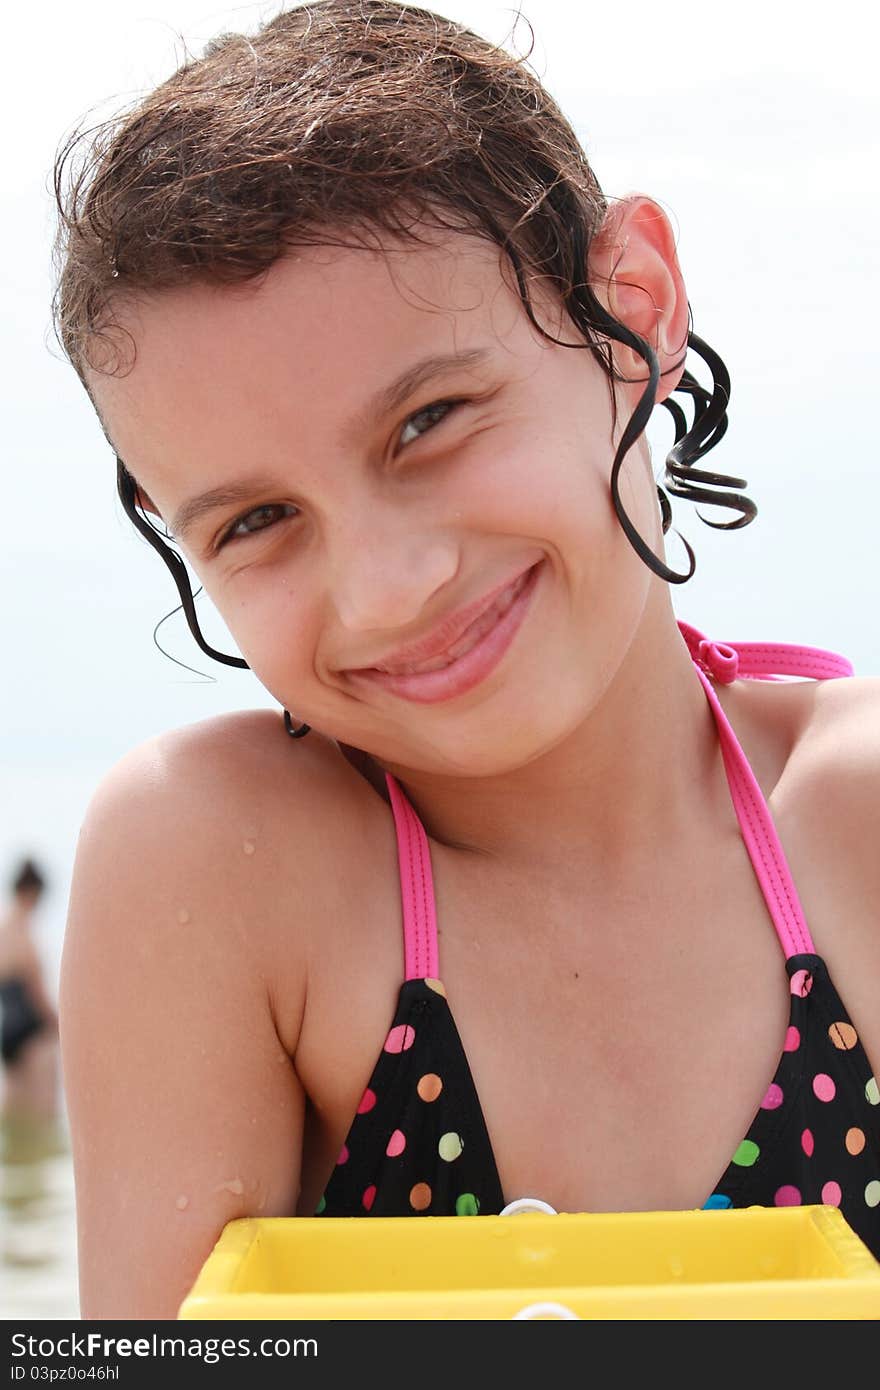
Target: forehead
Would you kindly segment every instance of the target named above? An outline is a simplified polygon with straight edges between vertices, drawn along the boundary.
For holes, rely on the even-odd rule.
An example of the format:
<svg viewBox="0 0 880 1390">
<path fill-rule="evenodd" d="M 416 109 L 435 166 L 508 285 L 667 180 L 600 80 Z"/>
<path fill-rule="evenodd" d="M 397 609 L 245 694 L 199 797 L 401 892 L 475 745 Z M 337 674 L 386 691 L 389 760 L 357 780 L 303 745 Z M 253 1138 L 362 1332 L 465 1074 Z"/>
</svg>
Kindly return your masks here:
<svg viewBox="0 0 880 1390">
<path fill-rule="evenodd" d="M 460 352 L 479 342 L 515 352 L 535 333 L 503 267 L 499 246 L 477 237 L 452 232 L 420 243 L 387 242 L 379 248 L 311 247 L 295 251 L 273 265 L 259 280 L 233 286 L 193 285 L 145 295 L 122 304 L 115 315 L 128 368 L 116 376 L 89 371 L 88 384 L 120 455 L 131 453 L 131 432 L 154 427 L 163 415 L 173 414 L 180 428 L 192 411 L 202 416 L 232 403 L 276 410 L 280 399 L 296 398 L 301 420 L 318 404 L 352 408 L 423 351 Z"/>
<path fill-rule="evenodd" d="M 385 458 L 404 416 L 439 399 L 464 396 L 491 397 L 531 422 L 547 417 L 559 429 L 575 402 L 596 404 L 595 419 L 605 420 L 607 384 L 588 354 L 553 344 L 531 323 L 496 243 L 452 232 L 442 243 L 373 249 L 315 247 L 279 260 L 260 280 L 233 287 L 194 286 L 153 294 L 119 313 L 135 351 L 133 367 L 119 376 L 92 377 L 93 397 L 111 444 L 160 515 L 170 522 L 191 498 L 260 479 L 259 491 L 292 490 L 329 510 L 345 501 L 380 457 Z M 433 358 L 469 358 L 472 365 L 433 375 L 391 407 L 382 403 L 419 363 Z M 574 336 L 552 296 L 531 294 L 541 324 L 567 342 Z"/>
</svg>

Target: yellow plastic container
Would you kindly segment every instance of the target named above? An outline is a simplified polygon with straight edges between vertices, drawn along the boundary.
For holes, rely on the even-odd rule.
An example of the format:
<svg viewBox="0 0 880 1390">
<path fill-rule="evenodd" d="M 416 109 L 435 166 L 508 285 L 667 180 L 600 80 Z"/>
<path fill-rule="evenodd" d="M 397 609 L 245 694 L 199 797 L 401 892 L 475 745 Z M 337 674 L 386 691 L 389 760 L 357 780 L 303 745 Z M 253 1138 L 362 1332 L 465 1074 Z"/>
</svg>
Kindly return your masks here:
<svg viewBox="0 0 880 1390">
<path fill-rule="evenodd" d="M 229 1222 L 177 1315 L 182 1319 L 509 1319 L 520 1317 L 577 1317 L 585 1319 L 880 1319 L 880 1265 L 834 1207 L 808 1206 L 796 1208 L 636 1213 L 413 1218 L 263 1218 Z"/>
</svg>

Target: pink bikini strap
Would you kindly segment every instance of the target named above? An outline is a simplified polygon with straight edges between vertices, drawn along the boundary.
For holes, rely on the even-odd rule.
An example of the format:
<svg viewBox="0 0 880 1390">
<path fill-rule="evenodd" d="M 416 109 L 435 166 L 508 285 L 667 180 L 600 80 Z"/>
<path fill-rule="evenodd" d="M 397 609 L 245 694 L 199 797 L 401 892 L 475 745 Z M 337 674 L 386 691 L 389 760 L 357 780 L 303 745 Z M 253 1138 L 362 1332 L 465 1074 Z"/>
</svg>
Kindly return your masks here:
<svg viewBox="0 0 880 1390">
<path fill-rule="evenodd" d="M 435 900 L 429 846 L 423 826 L 392 774 L 386 772 L 386 781 L 390 795 L 398 846 L 398 858 L 404 925 L 405 979 L 436 979 L 439 975 Z"/>
<path fill-rule="evenodd" d="M 853 675 L 852 664 L 844 658 L 824 650 L 783 644 L 714 643 L 685 623 L 678 624 L 688 647 L 715 718 L 734 808 L 751 862 L 787 958 L 798 953 L 816 953 L 795 886 L 768 807 L 744 753 L 714 691 L 712 681 L 726 685 L 738 676 L 759 679 L 773 679 L 778 675 L 822 678 Z"/>
<path fill-rule="evenodd" d="M 712 642 L 696 629 L 679 620 L 678 626 L 695 663 L 717 682 L 727 684 L 738 678 L 774 679 L 778 676 L 806 677 L 816 679 L 853 676 L 853 666 L 846 658 L 826 650 L 789 644 Z"/>
<path fill-rule="evenodd" d="M 820 679 L 853 675 L 852 663 L 839 655 L 820 649 L 784 644 L 713 642 L 687 624 L 679 621 L 679 627 L 695 665 L 716 722 L 733 804 L 748 853 L 786 956 L 815 951 L 788 865 L 767 804 L 741 747 L 715 693 L 712 683 L 728 684 L 738 677 L 772 680 L 782 675 Z M 429 847 L 423 826 L 393 775 L 385 772 L 396 830 L 403 914 L 406 980 L 439 977 L 435 899 Z"/>
</svg>

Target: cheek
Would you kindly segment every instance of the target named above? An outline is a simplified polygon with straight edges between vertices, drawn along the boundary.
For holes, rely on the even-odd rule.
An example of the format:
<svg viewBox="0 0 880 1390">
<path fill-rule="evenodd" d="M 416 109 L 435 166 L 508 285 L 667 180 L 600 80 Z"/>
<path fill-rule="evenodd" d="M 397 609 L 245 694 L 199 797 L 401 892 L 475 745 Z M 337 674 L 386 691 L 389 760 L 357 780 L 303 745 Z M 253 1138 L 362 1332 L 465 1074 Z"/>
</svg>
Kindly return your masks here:
<svg viewBox="0 0 880 1390">
<path fill-rule="evenodd" d="M 223 621 L 236 647 L 262 685 L 281 701 L 280 691 L 302 683 L 303 671 L 310 671 L 314 621 L 310 621 L 308 605 L 302 600 L 297 601 L 289 580 L 277 571 L 260 573 L 242 573 L 232 581 L 205 583 L 204 589 Z"/>
<path fill-rule="evenodd" d="M 473 524 L 500 534 L 525 536 L 557 553 L 560 564 L 575 574 L 591 573 L 600 556 L 616 545 L 620 530 L 611 501 L 610 480 L 613 447 L 592 433 L 545 424 L 540 428 L 525 416 L 500 440 L 489 436 L 479 455 L 455 476 L 462 519 L 473 518 Z"/>
<path fill-rule="evenodd" d="M 614 448 L 610 433 L 610 418 L 591 423 L 587 412 L 566 409 L 566 400 L 531 398 L 499 429 L 489 429 L 470 451 L 463 470 L 456 470 L 456 483 L 466 488 L 471 496 L 503 512 L 508 504 L 519 505 L 526 500 L 543 514 L 563 513 L 570 504 L 594 506 L 608 491 Z"/>
</svg>

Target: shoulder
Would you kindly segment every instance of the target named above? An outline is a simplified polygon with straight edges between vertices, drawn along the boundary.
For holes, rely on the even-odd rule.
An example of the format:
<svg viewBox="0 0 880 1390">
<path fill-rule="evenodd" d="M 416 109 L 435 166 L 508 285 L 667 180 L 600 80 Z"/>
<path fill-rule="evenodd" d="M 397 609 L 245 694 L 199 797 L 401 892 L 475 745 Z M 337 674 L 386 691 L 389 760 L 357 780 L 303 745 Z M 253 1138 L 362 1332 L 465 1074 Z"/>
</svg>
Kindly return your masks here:
<svg viewBox="0 0 880 1390">
<path fill-rule="evenodd" d="M 793 801 L 817 802 L 859 824 L 860 817 L 876 802 L 880 791 L 880 678 L 847 678 L 818 681 L 781 682 L 747 681 L 717 692 L 741 739 L 765 794 L 790 807 Z"/>
<path fill-rule="evenodd" d="M 797 727 L 790 760 L 797 782 L 814 807 L 814 814 L 825 821 L 826 832 L 836 825 L 836 836 L 845 839 L 851 852 L 867 857 L 880 885 L 880 867 L 876 854 L 877 813 L 880 808 L 880 678 L 850 678 L 819 682 L 813 689 Z"/>
<path fill-rule="evenodd" d="M 357 795 L 358 778 L 333 742 L 313 732 L 299 741 L 288 737 L 281 718 L 267 709 L 226 715 L 162 733 L 131 750 L 107 773 L 93 795 L 80 832 L 78 858 L 90 853 L 112 860 L 121 850 L 132 868 L 142 869 L 147 861 L 168 880 L 180 874 L 202 874 L 215 868 L 227 882 L 239 872 L 250 880 L 254 867 L 286 877 L 315 868 L 320 851 L 332 849 L 334 835 L 342 835 L 348 822 L 346 807 Z"/>
<path fill-rule="evenodd" d="M 822 917 L 835 923 L 846 919 L 853 931 L 880 945 L 876 908 L 880 895 L 880 857 L 877 853 L 877 827 L 880 814 L 880 679 L 854 677 L 813 682 L 739 682 L 720 695 L 771 810 L 798 883 L 822 908 Z"/>
<path fill-rule="evenodd" d="M 294 1020 L 301 1012 L 309 952 L 320 937 L 328 862 L 356 854 L 365 822 L 378 798 L 346 762 L 335 743 L 315 733 L 296 741 L 287 736 L 281 718 L 270 711 L 250 711 L 220 717 L 163 733 L 128 752 L 104 777 L 87 808 L 77 847 L 68 919 L 64 969 L 76 973 L 78 959 L 99 955 L 120 971 L 127 952 L 163 958 L 162 975 L 173 989 L 175 968 L 182 978 L 211 971 L 223 974 L 225 989 L 266 981 L 269 991 L 284 990 L 285 1044 L 295 1047 Z"/>
<path fill-rule="evenodd" d="M 89 805 L 87 822 L 119 815 L 143 817 L 147 822 L 156 815 L 164 824 L 164 814 L 173 806 L 177 823 L 188 814 L 198 816 L 201 825 L 230 824 L 229 814 L 280 804 L 291 809 L 331 800 L 341 787 L 341 757 L 335 743 L 314 733 L 298 741 L 287 736 L 281 717 L 268 710 L 252 710 L 225 715 L 167 731 L 133 748 L 105 775 Z"/>
<path fill-rule="evenodd" d="M 880 935 L 877 912 L 880 901 L 880 856 L 877 851 L 880 810 L 880 679 L 851 678 L 818 683 L 806 705 L 786 772 L 790 860 L 817 949 L 825 959 L 875 1070 L 880 1069 Z"/>
<path fill-rule="evenodd" d="M 880 820 L 880 678 L 854 678 L 822 682 L 816 689 L 812 710 L 802 729 L 791 759 L 802 864 L 809 860 L 814 878 L 824 874 L 824 883 L 816 892 L 824 898 L 829 931 L 842 946 L 848 941 L 852 947 L 851 976 L 856 982 L 851 988 L 870 990 L 875 1018 L 880 990 L 880 928 L 877 909 L 880 902 L 880 855 L 878 851 L 878 824 Z M 880 1031 L 875 1042 L 875 1065 L 880 1051 Z"/>
<path fill-rule="evenodd" d="M 724 701 L 785 842 L 800 862 L 802 874 L 820 873 L 829 882 L 845 879 L 864 893 L 880 893 L 880 857 L 876 852 L 876 831 L 880 800 L 880 679 L 851 677 L 814 682 L 741 682 L 735 701 Z"/>
</svg>

